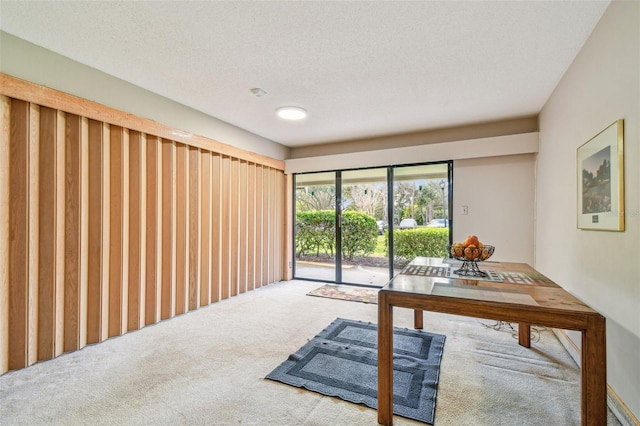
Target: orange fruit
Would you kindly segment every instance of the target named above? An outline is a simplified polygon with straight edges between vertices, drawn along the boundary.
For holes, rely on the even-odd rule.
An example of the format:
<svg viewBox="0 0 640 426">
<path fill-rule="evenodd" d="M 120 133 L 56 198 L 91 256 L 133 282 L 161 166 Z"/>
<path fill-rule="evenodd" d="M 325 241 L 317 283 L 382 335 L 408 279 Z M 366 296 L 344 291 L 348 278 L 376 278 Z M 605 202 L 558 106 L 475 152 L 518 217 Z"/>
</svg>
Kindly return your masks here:
<svg viewBox="0 0 640 426">
<path fill-rule="evenodd" d="M 466 247 L 473 245 L 477 247 L 478 247 L 480 243 L 479 242 L 478 237 L 474 235 L 471 235 L 467 237 L 467 239 L 463 242 L 463 246 Z"/>
</svg>

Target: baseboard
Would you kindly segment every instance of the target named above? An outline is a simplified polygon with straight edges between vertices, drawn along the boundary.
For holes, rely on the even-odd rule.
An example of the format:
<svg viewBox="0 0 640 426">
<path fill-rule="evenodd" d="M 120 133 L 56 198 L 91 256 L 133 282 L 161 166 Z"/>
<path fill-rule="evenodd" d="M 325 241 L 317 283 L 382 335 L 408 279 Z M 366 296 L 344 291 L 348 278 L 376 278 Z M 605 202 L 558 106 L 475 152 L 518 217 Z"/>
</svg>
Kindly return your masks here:
<svg viewBox="0 0 640 426">
<path fill-rule="evenodd" d="M 640 422 L 629 409 L 623 401 L 619 397 L 608 384 L 607 389 L 607 404 L 609 408 L 623 426 L 640 426 Z"/>
<path fill-rule="evenodd" d="M 623 426 L 640 426 L 640 422 L 616 393 L 608 384 L 607 386 L 607 405 L 615 416 Z M 579 367 L 581 364 L 581 351 L 574 342 L 570 339 L 565 330 L 557 329 L 552 329 L 554 333 L 576 363 Z"/>
</svg>

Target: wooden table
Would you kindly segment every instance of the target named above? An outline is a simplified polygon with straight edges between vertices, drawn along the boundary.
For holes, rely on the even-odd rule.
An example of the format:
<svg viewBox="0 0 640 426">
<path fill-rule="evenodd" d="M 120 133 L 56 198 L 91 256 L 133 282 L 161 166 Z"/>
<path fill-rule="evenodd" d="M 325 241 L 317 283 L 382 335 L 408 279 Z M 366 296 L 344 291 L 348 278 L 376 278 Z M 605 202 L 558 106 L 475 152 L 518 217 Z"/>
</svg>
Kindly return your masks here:
<svg viewBox="0 0 640 426">
<path fill-rule="evenodd" d="M 415 328 L 422 328 L 424 310 L 458 315 L 519 323 L 519 344 L 530 348 L 530 324 L 553 328 L 576 330 L 582 332 L 581 415 L 582 425 L 606 426 L 606 355 L 605 318 L 528 265 L 520 263 L 486 262 L 480 264 L 481 270 L 495 272 L 504 282 L 430 276 L 434 270 L 442 272 L 448 265 L 438 258 L 416 258 L 399 274 L 380 290 L 378 298 L 378 369 L 378 423 L 385 425 L 393 425 L 393 355 L 393 306 L 414 309 Z"/>
</svg>

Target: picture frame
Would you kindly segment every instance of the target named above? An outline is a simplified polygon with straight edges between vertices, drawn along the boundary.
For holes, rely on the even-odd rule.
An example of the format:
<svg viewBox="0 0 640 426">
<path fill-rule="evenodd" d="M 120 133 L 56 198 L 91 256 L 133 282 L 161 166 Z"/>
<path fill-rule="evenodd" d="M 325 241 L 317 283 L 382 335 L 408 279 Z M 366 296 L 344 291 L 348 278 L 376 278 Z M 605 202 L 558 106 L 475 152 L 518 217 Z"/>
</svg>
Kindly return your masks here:
<svg viewBox="0 0 640 426">
<path fill-rule="evenodd" d="M 624 216 L 624 121 L 620 118 L 577 149 L 577 228 L 585 230 L 618 231 L 624 231 L 625 225 Z"/>
</svg>

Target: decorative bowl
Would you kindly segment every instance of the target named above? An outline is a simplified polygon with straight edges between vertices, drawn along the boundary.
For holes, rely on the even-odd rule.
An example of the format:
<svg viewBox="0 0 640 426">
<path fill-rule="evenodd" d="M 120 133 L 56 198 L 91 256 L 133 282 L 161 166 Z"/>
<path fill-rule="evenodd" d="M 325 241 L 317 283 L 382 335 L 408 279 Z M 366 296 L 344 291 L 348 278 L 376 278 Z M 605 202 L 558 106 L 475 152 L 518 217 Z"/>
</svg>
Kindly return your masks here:
<svg viewBox="0 0 640 426">
<path fill-rule="evenodd" d="M 471 246 L 465 247 L 461 244 L 453 244 L 447 248 L 450 257 L 463 262 L 462 267 L 452 272 L 458 275 L 464 276 L 487 277 L 487 274 L 478 268 L 477 263 L 489 259 L 492 255 L 494 253 L 495 247 L 491 245 L 484 245 L 480 247 Z"/>
<path fill-rule="evenodd" d="M 451 257 L 461 261 L 482 261 L 486 260 L 491 257 L 494 252 L 495 247 L 491 245 L 484 245 L 481 247 L 469 246 L 465 248 L 465 247 L 460 244 L 454 244 L 448 247 L 448 252 Z"/>
</svg>

